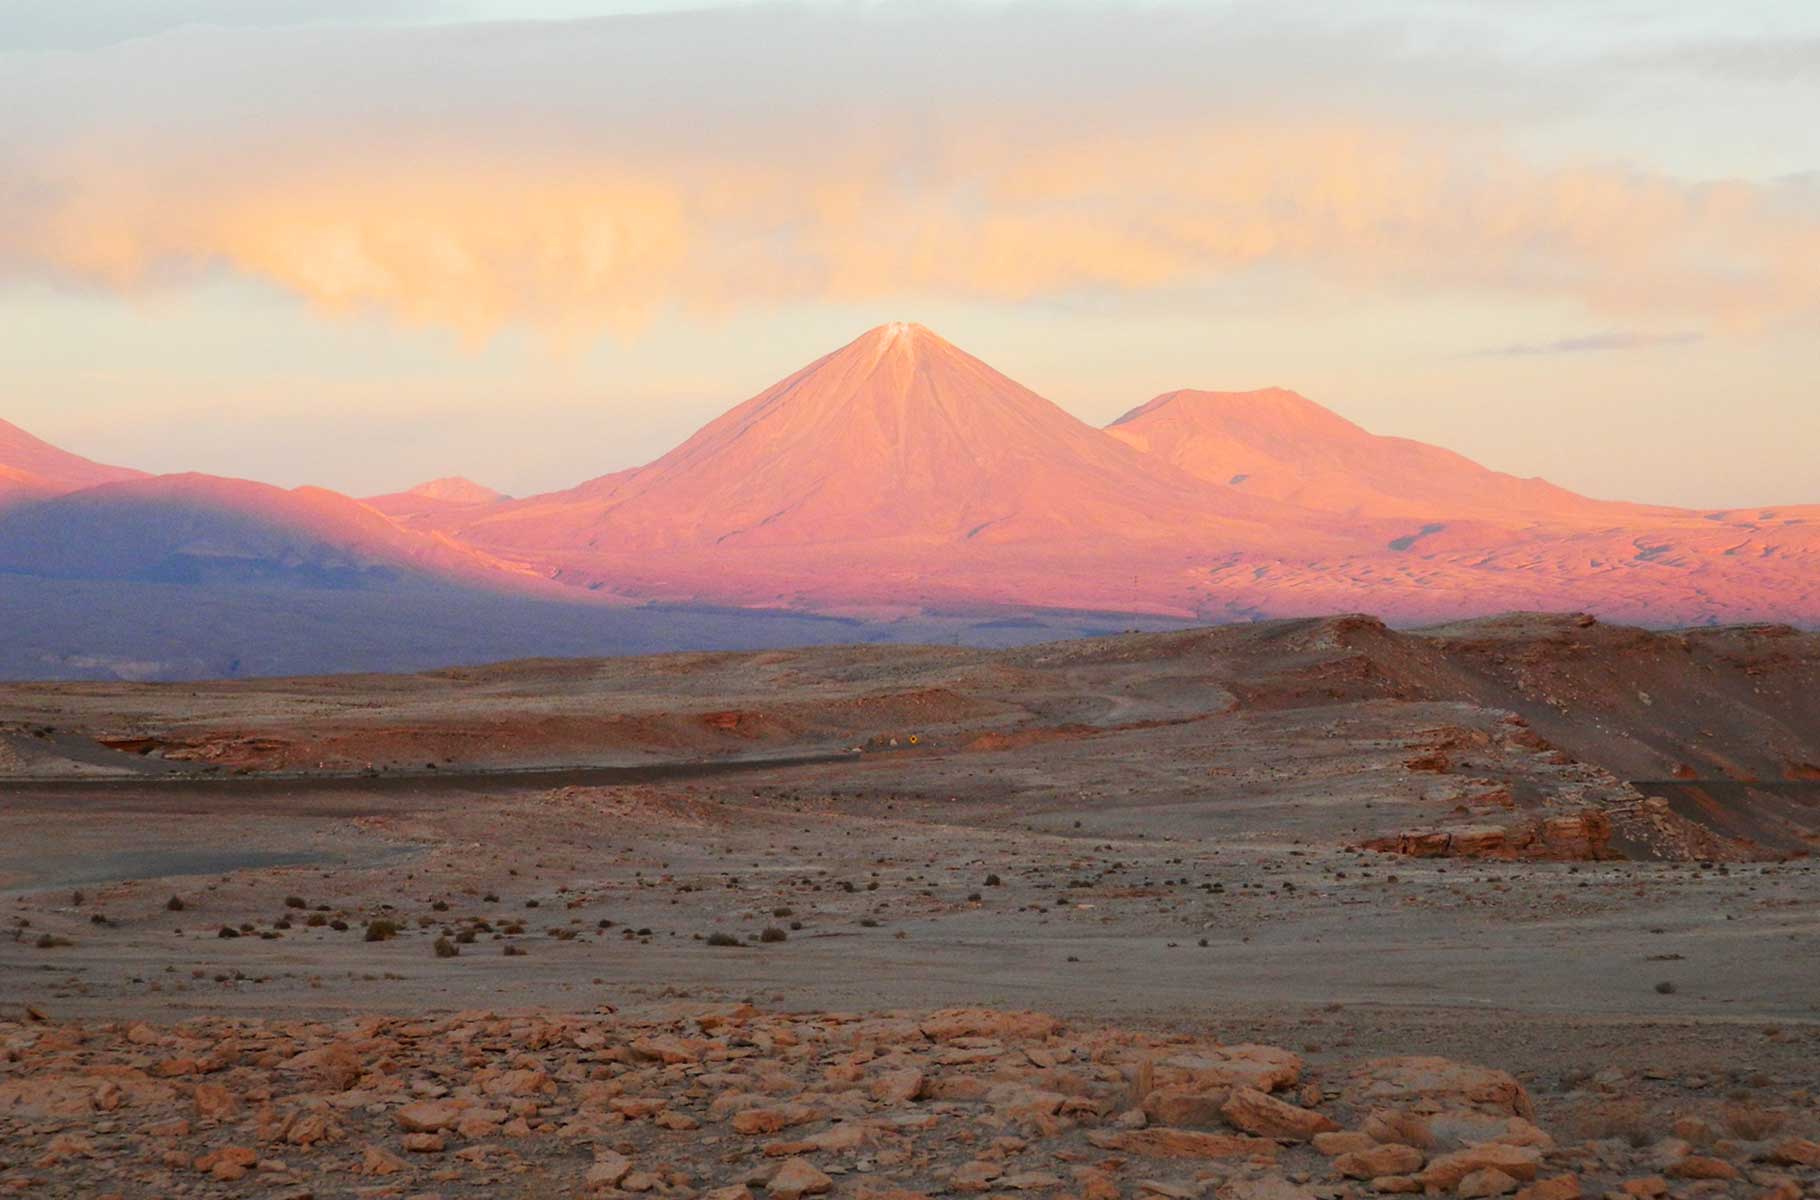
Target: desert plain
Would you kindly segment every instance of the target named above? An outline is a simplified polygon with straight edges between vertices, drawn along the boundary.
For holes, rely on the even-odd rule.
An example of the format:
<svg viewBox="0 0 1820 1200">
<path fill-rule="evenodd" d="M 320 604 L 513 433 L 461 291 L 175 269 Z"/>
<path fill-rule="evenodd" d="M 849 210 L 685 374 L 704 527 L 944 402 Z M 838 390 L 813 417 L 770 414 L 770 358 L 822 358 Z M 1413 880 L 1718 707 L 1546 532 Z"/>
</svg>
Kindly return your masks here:
<svg viewBox="0 0 1820 1200">
<path fill-rule="evenodd" d="M 1380 1194 L 1800 1198 L 1820 1181 L 1820 636 L 1776 625 L 1652 632 L 1577 617 L 1530 614 L 1403 632 L 1357 615 L 1078 640 L 1008 650 L 884 646 L 512 663 L 417 674 L 158 684 L 12 684 L 0 689 L 0 1189 L 27 1195 L 568 1196 L 754 1197 L 995 1195 L 1096 1200 L 1331 1200 Z"/>
</svg>

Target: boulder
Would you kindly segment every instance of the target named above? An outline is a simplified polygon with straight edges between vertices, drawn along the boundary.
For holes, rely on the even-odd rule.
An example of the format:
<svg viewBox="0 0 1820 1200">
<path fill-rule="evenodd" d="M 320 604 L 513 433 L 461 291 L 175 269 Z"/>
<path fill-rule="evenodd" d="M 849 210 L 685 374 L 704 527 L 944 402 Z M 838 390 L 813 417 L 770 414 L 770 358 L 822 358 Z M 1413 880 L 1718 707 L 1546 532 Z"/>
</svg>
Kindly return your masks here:
<svg viewBox="0 0 1820 1200">
<path fill-rule="evenodd" d="M 1306 1142 L 1318 1133 L 1338 1131 L 1337 1124 L 1323 1114 L 1285 1102 L 1248 1087 L 1233 1088 L 1221 1111 L 1231 1126 L 1260 1136 Z"/>
<path fill-rule="evenodd" d="M 800 1200 L 804 1196 L 825 1194 L 832 1187 L 832 1178 L 804 1159 L 798 1157 L 786 1160 L 770 1180 L 767 1190 L 768 1200 Z"/>
</svg>

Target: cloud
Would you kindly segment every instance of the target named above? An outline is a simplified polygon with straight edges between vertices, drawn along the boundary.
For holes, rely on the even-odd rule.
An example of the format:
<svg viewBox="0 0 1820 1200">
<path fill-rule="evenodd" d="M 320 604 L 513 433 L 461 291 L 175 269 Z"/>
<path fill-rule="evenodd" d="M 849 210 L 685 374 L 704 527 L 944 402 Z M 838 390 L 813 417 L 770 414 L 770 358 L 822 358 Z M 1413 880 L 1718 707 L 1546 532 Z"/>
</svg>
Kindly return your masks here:
<svg viewBox="0 0 1820 1200">
<path fill-rule="evenodd" d="M 989 9 L 772 9 L 461 29 L 181 31 L 88 54 L 14 55 L 0 85 L 0 274 L 131 292 L 175 286 L 221 271 L 263 281 L 333 313 L 373 313 L 481 338 L 510 325 L 576 338 L 604 328 L 629 333 L 668 309 L 711 311 L 800 300 L 866 301 L 902 296 L 1003 300 L 1198 285 L 1271 269 L 1354 289 L 1566 298 L 1600 314 L 1742 326 L 1812 313 L 1820 296 L 1820 218 L 1811 187 L 1683 180 L 1626 165 L 1532 163 L 1499 136 L 1517 87 L 1496 61 L 1416 53 L 1392 25 L 1307 29 L 1243 7 L 1217 17 L 1175 8 L 1127 12 L 1016 5 Z"/>
<path fill-rule="evenodd" d="M 1704 334 L 1688 331 L 1664 334 L 1654 334 L 1632 331 L 1614 331 L 1559 339 L 1540 343 L 1516 343 L 1470 352 L 1467 357 L 1521 357 L 1596 352 L 1621 351 L 1691 345 L 1703 340 Z"/>
</svg>

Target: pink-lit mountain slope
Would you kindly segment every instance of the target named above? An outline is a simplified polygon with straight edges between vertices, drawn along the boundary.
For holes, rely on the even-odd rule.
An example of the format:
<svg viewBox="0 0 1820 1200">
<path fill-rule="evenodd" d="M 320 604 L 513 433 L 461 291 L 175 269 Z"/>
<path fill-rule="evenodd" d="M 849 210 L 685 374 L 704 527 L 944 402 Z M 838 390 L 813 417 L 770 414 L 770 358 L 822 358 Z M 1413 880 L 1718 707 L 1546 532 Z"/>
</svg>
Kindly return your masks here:
<svg viewBox="0 0 1820 1200">
<path fill-rule="evenodd" d="M 505 494 L 457 475 L 429 481 L 405 491 L 366 498 L 363 502 L 408 528 L 419 529 L 432 528 L 452 518 L 474 515 L 477 511 L 510 499 Z"/>
<path fill-rule="evenodd" d="M 1408 439 L 1375 435 L 1295 392 L 1272 388 L 1248 392 L 1178 391 L 1166 393 L 1129 412 L 1106 428 L 1111 436 L 1195 476 L 1316 510 L 1362 516 L 1468 518 L 1515 524 L 1536 520 L 1571 522 L 1633 519 L 1658 510 L 1594 501 L 1539 479 L 1527 479 L 1493 471 L 1449 450 Z"/>
<path fill-rule="evenodd" d="M 485 512 L 461 527 L 466 538 L 511 549 L 685 550 L 894 544 L 919 549 L 961 545 L 1078 544 L 1172 541 L 1190 529 L 1245 545 L 1265 545 L 1284 516 L 1285 506 L 1231 489 L 1210 487 L 1133 452 L 918 325 L 894 324 L 875 329 L 731 410 L 651 465 Z"/>
<path fill-rule="evenodd" d="M 1172 393 L 1134 411 L 1107 431 L 1093 429 L 922 327 L 898 323 L 873 330 L 731 410 L 656 462 L 543 496 L 435 516 L 433 527 L 564 583 L 633 598 L 867 612 L 977 606 L 1090 608 L 1214 619 L 1366 609 L 1409 622 L 1524 608 L 1585 609 L 1655 624 L 1705 620 L 1820 619 L 1820 527 L 1811 510 L 1700 512 L 1590 500 L 1544 482 L 1501 475 L 1437 447 L 1373 435 L 1293 393 Z"/>
<path fill-rule="evenodd" d="M 131 469 L 103 465 L 51 445 L 4 420 L 0 420 L 0 505 L 53 496 L 88 487 L 140 477 L 142 473 Z"/>
<path fill-rule="evenodd" d="M 16 507 L 0 515 L 0 571 L 46 578 L 180 582 L 284 581 L 326 586 L 349 586 L 405 577 L 514 589 L 536 586 L 535 580 L 445 536 L 406 531 L 373 508 L 319 487 L 286 490 L 250 481 L 186 474 L 143 477 L 99 486 Z"/>
</svg>

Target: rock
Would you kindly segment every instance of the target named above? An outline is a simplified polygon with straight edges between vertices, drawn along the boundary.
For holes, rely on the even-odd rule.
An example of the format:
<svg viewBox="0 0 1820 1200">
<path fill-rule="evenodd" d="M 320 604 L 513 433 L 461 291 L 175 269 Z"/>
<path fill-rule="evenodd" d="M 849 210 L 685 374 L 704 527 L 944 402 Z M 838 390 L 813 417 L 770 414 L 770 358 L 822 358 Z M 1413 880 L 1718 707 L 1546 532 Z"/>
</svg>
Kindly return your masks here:
<svg viewBox="0 0 1820 1200">
<path fill-rule="evenodd" d="M 1376 1109 L 1370 1112 L 1361 1126 L 1361 1131 L 1375 1141 L 1412 1146 L 1426 1151 L 1436 1149 L 1437 1139 L 1426 1116 L 1403 1109 Z"/>
<path fill-rule="evenodd" d="M 636 1039 L 630 1043 L 631 1052 L 640 1057 L 668 1064 L 693 1063 L 699 1060 L 700 1054 L 697 1048 L 674 1036 L 664 1035 Z"/>
<path fill-rule="evenodd" d="M 1682 1158 L 1668 1167 L 1668 1173 L 1678 1178 L 1698 1180 L 1734 1180 L 1740 1178 L 1740 1172 L 1731 1164 L 1721 1159 L 1711 1157 L 1690 1155 Z"/>
<path fill-rule="evenodd" d="M 341 1127 L 325 1112 L 300 1112 L 285 1126 L 283 1139 L 287 1144 L 307 1148 L 321 1144 L 329 1144 L 340 1141 L 343 1135 Z"/>
<path fill-rule="evenodd" d="M 1619 1190 L 1626 1195 L 1643 1200 L 1653 1200 L 1668 1193 L 1669 1187 L 1667 1180 L 1659 1176 L 1650 1176 L 1626 1180 L 1619 1184 Z"/>
<path fill-rule="evenodd" d="M 439 1153 L 445 1149 L 445 1141 L 439 1134 L 429 1133 L 412 1133 L 404 1136 L 401 1143 L 407 1152 L 418 1153 Z"/>
<path fill-rule="evenodd" d="M 1820 1168 L 1820 1143 L 1802 1138 L 1789 1138 L 1774 1144 L 1769 1153 L 1770 1160 L 1779 1164 Z"/>
<path fill-rule="evenodd" d="M 1581 1187 L 1579 1179 L 1576 1175 L 1569 1174 L 1542 1180 L 1521 1189 L 1516 1193 L 1517 1200 L 1581 1200 Z"/>
<path fill-rule="evenodd" d="M 452 1102 L 440 1100 L 410 1102 L 394 1112 L 394 1122 L 404 1131 L 414 1133 L 434 1133 L 453 1126 L 460 1118 L 462 1109 Z"/>
<path fill-rule="evenodd" d="M 1421 1150 L 1393 1142 L 1339 1155 L 1332 1162 L 1333 1168 L 1344 1177 L 1356 1179 L 1376 1179 L 1380 1177 L 1410 1174 L 1422 1168 L 1426 1159 Z"/>
<path fill-rule="evenodd" d="M 1197 1091 L 1236 1086 L 1246 1086 L 1265 1092 L 1273 1092 L 1293 1085 L 1299 1081 L 1303 1067 L 1302 1061 L 1297 1055 L 1279 1048 L 1253 1044 L 1239 1044 L 1176 1054 L 1164 1059 L 1157 1066 L 1158 1083 L 1164 1086 L 1190 1085 Z"/>
<path fill-rule="evenodd" d="M 1356 1131 L 1319 1132 L 1311 1139 L 1316 1150 L 1330 1157 L 1334 1157 L 1370 1149 L 1377 1144 L 1376 1140 L 1362 1132 Z"/>
<path fill-rule="evenodd" d="M 595 1160 L 584 1175 L 584 1185 L 590 1189 L 616 1188 L 631 1170 L 630 1160 L 621 1155 L 608 1151 L 598 1152 Z"/>
<path fill-rule="evenodd" d="M 197 1084 L 192 1095 L 198 1116 L 203 1119 L 220 1120 L 232 1117 L 240 1108 L 239 1099 L 219 1084 Z"/>
<path fill-rule="evenodd" d="M 467 1139 L 484 1139 L 498 1135 L 508 1115 L 504 1110 L 477 1108 L 463 1111 L 453 1126 L 456 1133 Z"/>
<path fill-rule="evenodd" d="M 1470 1173 L 1461 1179 L 1457 1186 L 1457 1194 L 1464 1200 L 1474 1200 L 1505 1195 L 1515 1191 L 1519 1185 L 1515 1178 L 1496 1168 L 1484 1168 Z"/>
<path fill-rule="evenodd" d="M 1374 1191 L 1383 1194 L 1412 1194 L 1424 1192 L 1425 1188 L 1420 1179 L 1410 1175 L 1394 1175 L 1375 1178 L 1370 1182 Z"/>
<path fill-rule="evenodd" d="M 1070 1173 L 1080 1200 L 1120 1200 L 1120 1192 L 1116 1178 L 1104 1169 L 1088 1166 L 1076 1166 Z"/>
<path fill-rule="evenodd" d="M 1051 1173 L 1040 1171 L 1027 1171 L 1001 1176 L 995 1182 L 995 1188 L 999 1190 L 1028 1191 L 1051 1191 L 1062 1186 L 1061 1178 Z"/>
<path fill-rule="evenodd" d="M 365 1149 L 360 1170 L 365 1175 L 384 1176 L 409 1171 L 409 1165 L 401 1158 L 382 1147 L 369 1146 Z"/>
<path fill-rule="evenodd" d="M 737 1132 L 750 1135 L 775 1133 L 784 1128 L 814 1120 L 818 1115 L 815 1109 L 800 1103 L 791 1103 L 769 1108 L 749 1108 L 735 1113 L 731 1121 L 732 1126 Z"/>
<path fill-rule="evenodd" d="M 1497 1170 L 1519 1182 L 1533 1181 L 1537 1176 L 1542 1154 L 1534 1148 L 1487 1143 L 1432 1158 L 1419 1175 L 1426 1187 L 1448 1190 L 1457 1186 L 1467 1175 L 1486 1169 Z"/>
<path fill-rule="evenodd" d="M 1323 1114 L 1282 1101 L 1251 1088 L 1235 1087 L 1220 1111 L 1233 1127 L 1261 1136 L 1306 1142 L 1318 1133 L 1337 1131 L 1338 1125 Z"/>
<path fill-rule="evenodd" d="M 1357 1107 L 1385 1106 L 1406 1107 L 1420 1104 L 1439 1109 L 1456 1108 L 1493 1112 L 1530 1119 L 1534 1116 L 1531 1100 L 1518 1081 L 1508 1073 L 1430 1056 L 1377 1058 L 1354 1070 L 1346 1098 Z"/>
<path fill-rule="evenodd" d="M 999 1164 L 983 1160 L 974 1160 L 955 1169 L 949 1176 L 948 1183 L 950 1190 L 965 1193 L 985 1192 L 1003 1173 L 1003 1168 Z"/>
<path fill-rule="evenodd" d="M 196 1159 L 194 1163 L 195 1169 L 209 1174 L 216 1180 L 230 1182 L 241 1179 L 259 1161 L 256 1152 L 248 1148 L 230 1145 L 211 1152 Z"/>
<path fill-rule="evenodd" d="M 873 1078 L 868 1090 L 871 1098 L 880 1103 L 893 1105 L 906 1103 L 915 1100 L 923 1091 L 925 1080 L 923 1072 L 915 1068 L 904 1068 L 882 1072 Z"/>
<path fill-rule="evenodd" d="M 1099 1148 L 1160 1158 L 1189 1158 L 1216 1159 L 1250 1157 L 1274 1159 L 1279 1149 L 1274 1141 L 1252 1137 L 1220 1134 L 1166 1127 L 1153 1127 L 1124 1132 L 1098 1130 L 1088 1133 L 1088 1140 Z"/>
<path fill-rule="evenodd" d="M 825 1194 L 832 1187 L 832 1178 L 804 1159 L 798 1157 L 786 1160 L 771 1179 L 767 1189 L 768 1200 L 799 1200 L 804 1196 Z"/>
</svg>

